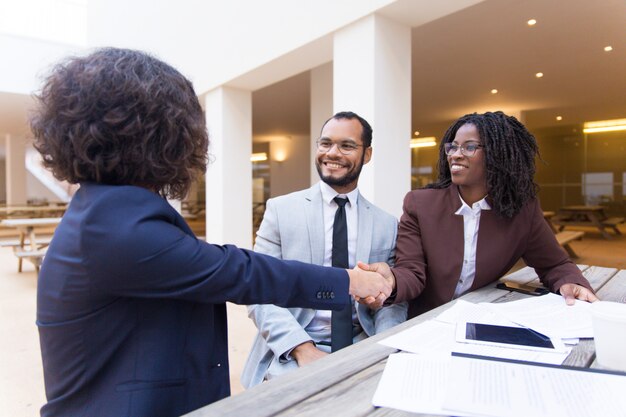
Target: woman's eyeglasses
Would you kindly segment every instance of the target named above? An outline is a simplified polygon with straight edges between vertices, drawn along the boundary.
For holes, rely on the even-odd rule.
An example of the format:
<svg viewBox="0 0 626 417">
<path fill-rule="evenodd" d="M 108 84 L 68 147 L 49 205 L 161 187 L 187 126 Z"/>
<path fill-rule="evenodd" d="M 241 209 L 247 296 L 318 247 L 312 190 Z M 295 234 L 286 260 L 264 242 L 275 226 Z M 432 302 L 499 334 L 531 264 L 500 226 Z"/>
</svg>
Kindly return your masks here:
<svg viewBox="0 0 626 417">
<path fill-rule="evenodd" d="M 459 145 L 452 142 L 444 143 L 444 148 L 446 155 L 451 156 L 456 153 L 460 148 L 461 154 L 468 157 L 472 157 L 476 152 L 479 148 L 483 148 L 483 146 L 477 143 L 471 142 L 467 142 L 463 145 Z"/>
</svg>

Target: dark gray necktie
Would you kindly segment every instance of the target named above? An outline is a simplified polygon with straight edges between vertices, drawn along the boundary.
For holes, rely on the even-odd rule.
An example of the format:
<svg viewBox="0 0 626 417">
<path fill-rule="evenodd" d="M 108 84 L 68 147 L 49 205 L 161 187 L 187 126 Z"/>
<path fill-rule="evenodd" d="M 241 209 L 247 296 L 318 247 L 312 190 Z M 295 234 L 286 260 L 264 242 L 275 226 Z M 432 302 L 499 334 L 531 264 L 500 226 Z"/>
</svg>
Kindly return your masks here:
<svg viewBox="0 0 626 417">
<path fill-rule="evenodd" d="M 333 227 L 332 252 L 332 266 L 346 269 L 349 268 L 348 241 L 347 227 L 345 206 L 348 201 L 347 198 L 334 197 L 334 200 L 338 206 L 335 215 Z M 332 311 L 331 322 L 331 347 L 332 353 L 336 351 L 352 344 L 352 305 L 350 301 L 342 310 L 336 311 Z"/>
</svg>

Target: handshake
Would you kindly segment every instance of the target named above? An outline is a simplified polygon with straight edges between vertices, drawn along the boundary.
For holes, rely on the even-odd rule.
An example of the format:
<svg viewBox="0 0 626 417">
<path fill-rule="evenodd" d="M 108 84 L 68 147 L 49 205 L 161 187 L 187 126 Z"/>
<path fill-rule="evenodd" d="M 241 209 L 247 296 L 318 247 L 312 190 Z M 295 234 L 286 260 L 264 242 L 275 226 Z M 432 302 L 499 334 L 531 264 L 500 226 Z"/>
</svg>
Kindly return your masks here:
<svg viewBox="0 0 626 417">
<path fill-rule="evenodd" d="M 348 272 L 350 280 L 349 289 L 349 293 L 359 302 L 372 309 L 376 309 L 382 307 L 383 303 L 391 294 L 395 287 L 395 278 L 389 266 L 383 262 L 368 264 L 358 262 L 356 267 Z"/>
</svg>

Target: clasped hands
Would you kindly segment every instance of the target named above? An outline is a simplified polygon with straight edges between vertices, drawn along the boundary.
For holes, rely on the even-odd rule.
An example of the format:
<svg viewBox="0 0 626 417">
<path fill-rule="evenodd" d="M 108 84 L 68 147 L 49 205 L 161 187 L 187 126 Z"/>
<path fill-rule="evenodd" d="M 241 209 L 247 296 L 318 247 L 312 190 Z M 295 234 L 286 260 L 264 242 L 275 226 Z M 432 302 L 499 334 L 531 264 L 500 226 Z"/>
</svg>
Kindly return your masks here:
<svg viewBox="0 0 626 417">
<path fill-rule="evenodd" d="M 350 278 L 350 286 L 349 293 L 359 302 L 372 309 L 380 308 L 393 291 L 395 287 L 395 278 L 389 266 L 383 262 L 368 264 L 362 262 L 358 262 L 354 269 L 348 271 Z"/>
</svg>

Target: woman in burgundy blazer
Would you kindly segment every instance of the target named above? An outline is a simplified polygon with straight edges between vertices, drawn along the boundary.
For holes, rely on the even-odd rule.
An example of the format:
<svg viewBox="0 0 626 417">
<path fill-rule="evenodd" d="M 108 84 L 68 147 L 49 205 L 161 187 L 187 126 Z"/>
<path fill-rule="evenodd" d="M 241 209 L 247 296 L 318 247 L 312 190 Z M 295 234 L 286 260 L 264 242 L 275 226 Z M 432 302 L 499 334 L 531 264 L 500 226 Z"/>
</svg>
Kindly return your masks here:
<svg viewBox="0 0 626 417">
<path fill-rule="evenodd" d="M 537 187 L 533 179 L 538 148 L 534 137 L 518 120 L 501 112 L 480 114 L 470 114 L 458 119 L 448 130 L 441 142 L 438 181 L 423 189 L 409 192 L 405 197 L 398 235 L 395 267 L 391 269 L 396 281 L 395 302 L 410 301 L 409 317 L 413 317 L 447 302 L 464 293 L 489 284 L 504 275 L 520 258 L 536 270 L 543 284 L 554 292 L 560 292 L 570 305 L 574 298 L 590 301 L 596 300 L 590 285 L 557 242 L 554 234 L 545 220 L 536 195 Z M 464 203 L 480 211 L 475 256 L 465 254 L 464 216 L 456 213 Z M 461 278 L 463 263 L 475 261 L 475 273 Z M 457 290 L 460 278 L 469 279 L 461 291 Z"/>
</svg>

